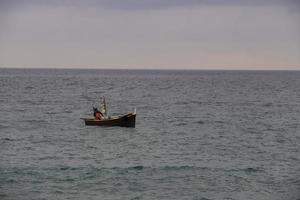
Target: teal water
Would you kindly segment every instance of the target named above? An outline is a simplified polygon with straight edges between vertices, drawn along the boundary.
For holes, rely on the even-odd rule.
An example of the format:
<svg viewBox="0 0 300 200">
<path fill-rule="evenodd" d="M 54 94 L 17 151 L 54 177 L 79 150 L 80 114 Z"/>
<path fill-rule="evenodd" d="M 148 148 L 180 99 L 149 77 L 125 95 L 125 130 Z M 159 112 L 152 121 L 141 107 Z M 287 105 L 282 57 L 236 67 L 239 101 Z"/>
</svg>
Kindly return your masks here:
<svg viewBox="0 0 300 200">
<path fill-rule="evenodd" d="M 173 71 L 107 70 L 0 69 L 0 199 L 159 199 L 195 199 L 209 200 L 220 199 L 291 200 L 300 198 L 300 72 L 268 71 Z M 137 119 L 136 128 L 106 127 L 86 127 L 80 118 L 92 116 L 92 106 L 98 106 L 100 96 L 105 96 L 108 102 L 109 114 L 116 115 L 129 112 L 137 107 Z"/>
</svg>

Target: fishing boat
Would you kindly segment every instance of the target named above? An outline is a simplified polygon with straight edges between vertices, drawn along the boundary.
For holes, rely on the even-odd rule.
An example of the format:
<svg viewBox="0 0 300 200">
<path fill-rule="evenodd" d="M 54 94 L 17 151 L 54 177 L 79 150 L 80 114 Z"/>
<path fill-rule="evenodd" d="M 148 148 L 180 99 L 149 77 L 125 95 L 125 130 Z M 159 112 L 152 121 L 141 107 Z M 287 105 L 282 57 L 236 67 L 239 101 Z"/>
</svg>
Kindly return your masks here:
<svg viewBox="0 0 300 200">
<path fill-rule="evenodd" d="M 102 105 L 100 105 L 100 110 L 96 109 L 98 108 L 93 107 L 94 114 L 94 118 L 80 118 L 83 119 L 85 121 L 85 125 L 88 126 L 112 126 L 131 127 L 135 127 L 136 115 L 136 108 L 134 111 L 124 115 L 118 116 L 109 116 L 107 112 L 106 102 L 104 96 L 103 98 Z"/>
</svg>

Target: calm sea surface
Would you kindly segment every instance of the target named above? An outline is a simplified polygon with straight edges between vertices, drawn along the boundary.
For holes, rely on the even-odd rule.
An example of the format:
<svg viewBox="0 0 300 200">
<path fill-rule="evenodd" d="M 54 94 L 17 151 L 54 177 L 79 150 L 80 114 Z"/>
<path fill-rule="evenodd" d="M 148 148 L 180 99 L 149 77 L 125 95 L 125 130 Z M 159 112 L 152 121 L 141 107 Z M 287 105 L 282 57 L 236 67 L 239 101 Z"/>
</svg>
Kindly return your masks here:
<svg viewBox="0 0 300 200">
<path fill-rule="evenodd" d="M 0 69 L 0 200 L 71 199 L 99 199 L 104 200 L 141 199 L 216 200 L 222 199 L 246 200 L 300 200 L 300 72 L 228 71 L 170 71 L 82 70 L 44 70 Z M 108 108 L 111 115 L 123 114 L 137 109 L 137 119 L 136 128 L 104 127 L 86 127 L 80 117 L 92 117 L 92 106 L 98 106 L 100 96 L 105 96 L 108 103 Z"/>
</svg>

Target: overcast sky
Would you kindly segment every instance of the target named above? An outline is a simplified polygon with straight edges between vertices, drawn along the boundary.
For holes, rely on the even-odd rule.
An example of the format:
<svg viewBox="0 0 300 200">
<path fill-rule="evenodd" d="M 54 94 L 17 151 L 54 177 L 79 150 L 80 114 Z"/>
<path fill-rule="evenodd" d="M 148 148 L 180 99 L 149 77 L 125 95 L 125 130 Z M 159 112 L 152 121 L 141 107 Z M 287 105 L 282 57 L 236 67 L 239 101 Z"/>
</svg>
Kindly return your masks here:
<svg viewBox="0 0 300 200">
<path fill-rule="evenodd" d="M 172 68 L 183 69 L 300 69 L 300 0 L 294 0 L 87 0 L 83 1 L 77 0 L 0 0 L 0 67 L 44 67 L 109 68 L 157 68 L 168 69 Z"/>
</svg>

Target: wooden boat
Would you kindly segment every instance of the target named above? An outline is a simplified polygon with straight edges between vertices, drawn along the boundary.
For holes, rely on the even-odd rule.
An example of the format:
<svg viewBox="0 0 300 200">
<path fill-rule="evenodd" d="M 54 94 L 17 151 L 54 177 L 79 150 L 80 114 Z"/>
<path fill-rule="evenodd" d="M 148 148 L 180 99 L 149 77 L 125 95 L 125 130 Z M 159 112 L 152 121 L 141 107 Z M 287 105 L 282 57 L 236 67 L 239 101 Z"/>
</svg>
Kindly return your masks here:
<svg viewBox="0 0 300 200">
<path fill-rule="evenodd" d="M 125 115 L 117 117 L 110 117 L 107 119 L 95 120 L 97 119 L 91 118 L 81 118 L 85 121 L 85 125 L 90 126 L 114 126 L 131 127 L 135 127 L 136 113 L 130 113 Z"/>
<path fill-rule="evenodd" d="M 96 112 L 102 113 L 101 114 L 101 119 L 91 118 L 80 118 L 83 119 L 85 121 L 85 125 L 88 126 L 112 126 L 131 127 L 135 128 L 136 114 L 136 110 L 133 112 L 129 113 L 125 115 L 115 117 L 111 117 L 107 115 L 107 112 L 105 98 L 103 98 L 102 108 L 103 112 L 98 111 L 98 109 L 97 108 L 93 108 L 94 110 L 94 117 Z"/>
</svg>

